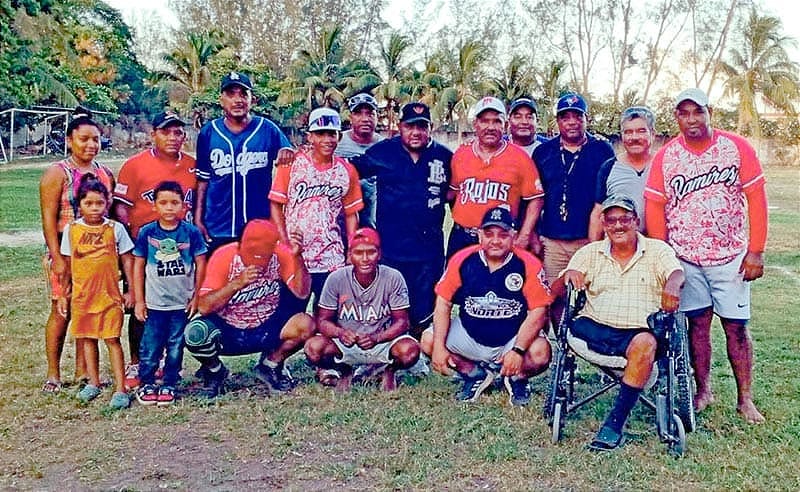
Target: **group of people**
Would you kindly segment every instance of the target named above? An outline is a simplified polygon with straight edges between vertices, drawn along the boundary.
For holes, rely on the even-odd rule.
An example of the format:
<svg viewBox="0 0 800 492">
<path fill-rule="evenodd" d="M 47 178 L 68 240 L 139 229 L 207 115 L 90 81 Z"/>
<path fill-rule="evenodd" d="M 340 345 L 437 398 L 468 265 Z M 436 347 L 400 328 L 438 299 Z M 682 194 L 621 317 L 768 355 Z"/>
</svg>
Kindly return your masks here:
<svg viewBox="0 0 800 492">
<path fill-rule="evenodd" d="M 274 393 L 290 391 L 294 384 L 285 359 L 302 349 L 321 383 L 346 392 L 356 374 L 379 370 L 382 390 L 396 389 L 396 371 L 425 365 L 426 355 L 436 371 L 460 377 L 459 401 L 476 401 L 489 387 L 504 387 L 513 406 L 530 402 L 529 378 L 546 370 L 552 357 L 546 329 L 561 316 L 564 283 L 586 290 L 588 302 L 574 323 L 575 333 L 597 351 L 629 359 L 614 406 L 591 446 L 611 450 L 621 443 L 623 426 L 650 374 L 658 342 L 648 329 L 646 316 L 657 310 L 683 310 L 688 318 L 699 411 L 712 402 L 710 325 L 714 312 L 721 318 L 738 390 L 738 409 L 749 423 L 764 421 L 751 398 L 752 345 L 749 333 L 749 281 L 762 276 L 767 224 L 764 176 L 754 151 L 742 137 L 711 127 L 708 97 L 698 89 L 685 90 L 676 98 L 674 113 L 681 133 L 654 153 L 654 115 L 645 107 L 630 107 L 621 114 L 622 149 L 617 155 L 606 139 L 587 132 L 588 106 L 580 94 L 564 93 L 555 106 L 558 135 L 548 140 L 537 134 L 538 105 L 526 96 L 506 104 L 491 95 L 478 100 L 471 112 L 475 138 L 453 152 L 432 138 L 430 108 L 416 101 L 401 107 L 397 136 L 385 139 L 376 132 L 378 104 L 372 94 L 358 93 L 348 100 L 351 128 L 344 132 L 338 111 L 319 107 L 308 115 L 307 144 L 296 150 L 273 122 L 251 113 L 252 85 L 247 74 L 230 72 L 220 85 L 221 117 L 206 124 L 198 135 L 196 160 L 182 152 L 186 125 L 175 113 L 162 113 L 153 120 L 152 147 L 124 162 L 116 183 L 112 172 L 94 161 L 99 149 L 99 127 L 86 115 L 75 117 L 67 129 L 70 157 L 48 168 L 41 181 L 42 218 L 53 303 L 46 329 L 48 372 L 43 392 L 61 390 L 59 361 L 68 322 L 76 339 L 76 379 L 87 378 L 77 396 L 86 402 L 101 394 L 97 340 L 106 341 L 114 374 L 112 407 L 126 408 L 129 388 L 142 405 L 168 405 L 175 401 L 184 348 L 201 364 L 196 374 L 209 398 L 223 394 L 228 371 L 220 356 L 261 353 L 252 373 Z M 130 363 L 125 371 L 120 340 L 123 305 L 134 309 L 129 328 Z M 454 225 L 445 243 L 445 206 L 450 206 Z M 128 290 L 116 287 L 121 265 Z"/>
</svg>

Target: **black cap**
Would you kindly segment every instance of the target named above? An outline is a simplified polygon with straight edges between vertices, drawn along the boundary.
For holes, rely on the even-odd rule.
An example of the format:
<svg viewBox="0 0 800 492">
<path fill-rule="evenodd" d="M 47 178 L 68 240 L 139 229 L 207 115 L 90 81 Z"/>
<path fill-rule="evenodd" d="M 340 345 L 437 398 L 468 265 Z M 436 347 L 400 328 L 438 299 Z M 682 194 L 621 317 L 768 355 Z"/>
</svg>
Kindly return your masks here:
<svg viewBox="0 0 800 492">
<path fill-rule="evenodd" d="M 506 207 L 496 207 L 487 211 L 484 216 L 480 228 L 484 229 L 491 226 L 497 226 L 502 228 L 507 231 L 515 228 L 515 224 L 510 212 Z"/>
<path fill-rule="evenodd" d="M 535 101 L 531 98 L 527 97 L 521 97 L 516 99 L 510 104 L 508 113 L 510 114 L 514 112 L 517 108 L 525 106 L 530 108 L 534 112 L 532 113 L 538 114 L 538 108 Z"/>
<path fill-rule="evenodd" d="M 419 121 L 425 121 L 431 124 L 431 116 L 429 107 L 423 103 L 417 102 L 413 102 L 402 106 L 400 122 L 405 122 L 409 123 Z"/>
<path fill-rule="evenodd" d="M 220 90 L 223 91 L 232 86 L 236 85 L 248 90 L 252 90 L 252 84 L 249 77 L 244 74 L 239 72 L 231 71 L 223 77 Z"/>
<path fill-rule="evenodd" d="M 612 195 L 606 198 L 606 199 L 602 204 L 602 212 L 606 212 L 608 209 L 616 207 L 632 212 L 635 214 L 637 213 L 636 208 L 635 202 L 630 198 L 626 196 L 616 194 L 618 195 Z"/>
<path fill-rule="evenodd" d="M 166 127 L 170 125 L 186 126 L 186 122 L 180 119 L 180 117 L 174 112 L 169 111 L 160 113 L 154 117 L 152 121 L 152 125 L 154 129 L 161 129 Z"/>
</svg>

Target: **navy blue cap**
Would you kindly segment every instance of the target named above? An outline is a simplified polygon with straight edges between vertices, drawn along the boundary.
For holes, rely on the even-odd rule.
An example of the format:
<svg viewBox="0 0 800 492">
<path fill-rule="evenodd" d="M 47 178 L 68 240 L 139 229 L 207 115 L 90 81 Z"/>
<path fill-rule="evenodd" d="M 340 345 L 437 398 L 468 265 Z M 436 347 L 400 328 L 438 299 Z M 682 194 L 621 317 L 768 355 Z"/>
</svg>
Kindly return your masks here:
<svg viewBox="0 0 800 492">
<path fill-rule="evenodd" d="M 153 128 L 157 129 L 161 129 L 166 127 L 170 125 L 186 126 L 186 122 L 181 119 L 177 113 L 171 111 L 167 111 L 158 114 L 153 118 L 152 123 Z"/>
<path fill-rule="evenodd" d="M 252 90 L 252 84 L 249 77 L 244 74 L 239 72 L 231 71 L 223 77 L 220 90 L 223 91 L 232 86 L 239 86 L 243 88 L 248 90 Z"/>
<path fill-rule="evenodd" d="M 532 113 L 538 114 L 538 108 L 535 101 L 531 98 L 527 97 L 521 97 L 516 99 L 510 104 L 508 113 L 509 115 L 514 112 L 518 108 L 523 106 L 528 107 L 534 112 Z"/>
<path fill-rule="evenodd" d="M 586 114 L 588 109 L 587 104 L 583 97 L 579 94 L 573 92 L 569 92 L 561 96 L 558 101 L 556 107 L 556 113 L 557 115 L 564 111 L 573 110 L 580 112 L 582 114 Z"/>
<path fill-rule="evenodd" d="M 409 123 L 419 121 L 424 121 L 431 122 L 431 116 L 429 106 L 419 102 L 413 102 L 402 106 L 400 122 L 405 122 Z"/>
<path fill-rule="evenodd" d="M 494 207 L 486 212 L 484 216 L 480 228 L 484 229 L 491 226 L 497 226 L 502 228 L 507 231 L 515 228 L 515 224 L 510 212 L 511 211 L 504 207 Z"/>
</svg>

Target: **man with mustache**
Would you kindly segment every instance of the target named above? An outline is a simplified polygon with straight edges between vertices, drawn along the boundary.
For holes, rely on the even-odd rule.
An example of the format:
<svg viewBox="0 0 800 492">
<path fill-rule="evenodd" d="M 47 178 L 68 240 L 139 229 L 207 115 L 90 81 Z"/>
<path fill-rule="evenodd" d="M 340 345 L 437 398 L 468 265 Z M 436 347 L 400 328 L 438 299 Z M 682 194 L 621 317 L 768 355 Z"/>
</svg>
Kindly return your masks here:
<svg viewBox="0 0 800 492">
<path fill-rule="evenodd" d="M 650 171 L 650 166 L 653 156 L 652 145 L 655 134 L 655 119 L 653 114 L 648 108 L 640 106 L 632 106 L 622 112 L 620 125 L 623 153 L 608 160 L 602 165 L 599 172 L 595 194 L 595 205 L 590 222 L 589 237 L 594 240 L 602 238 L 603 233 L 602 216 L 602 204 L 607 197 L 614 195 L 626 196 L 634 200 L 639 221 L 639 232 L 645 233 L 644 190 Z"/>
<path fill-rule="evenodd" d="M 753 403 L 752 390 L 753 346 L 747 324 L 750 317 L 750 282 L 763 276 L 768 217 L 764 174 L 753 147 L 741 136 L 711 127 L 710 119 L 712 114 L 707 95 L 698 88 L 682 91 L 676 99 L 674 114 L 681 134 L 661 148 L 654 158 L 645 193 L 648 233 L 653 237 L 665 240 L 674 248 L 686 273 L 686 285 L 681 297 L 681 308 L 689 320 L 689 335 L 697 392 L 694 402 L 698 412 L 704 410 L 714 399 L 710 384 L 711 342 L 711 321 L 715 313 L 719 316 L 727 341 L 727 352 L 737 386 L 738 397 L 737 410 L 748 423 L 761 423 L 765 419 Z"/>
<path fill-rule="evenodd" d="M 478 244 L 478 234 L 482 218 L 486 211 L 498 206 L 508 206 L 513 220 L 521 222 L 519 230 L 515 237 L 514 246 L 527 248 L 540 211 L 543 193 L 537 170 L 527 152 L 519 146 L 510 144 L 503 138 L 507 117 L 504 104 L 498 98 L 487 96 L 477 102 L 471 110 L 476 137 L 473 141 L 461 146 L 454 154 L 452 163 L 453 177 L 450 187 L 455 196 L 452 212 L 454 223 L 448 243 L 448 258 L 468 245 Z M 519 214 L 522 201 L 529 201 L 524 217 L 520 220 Z"/>
</svg>

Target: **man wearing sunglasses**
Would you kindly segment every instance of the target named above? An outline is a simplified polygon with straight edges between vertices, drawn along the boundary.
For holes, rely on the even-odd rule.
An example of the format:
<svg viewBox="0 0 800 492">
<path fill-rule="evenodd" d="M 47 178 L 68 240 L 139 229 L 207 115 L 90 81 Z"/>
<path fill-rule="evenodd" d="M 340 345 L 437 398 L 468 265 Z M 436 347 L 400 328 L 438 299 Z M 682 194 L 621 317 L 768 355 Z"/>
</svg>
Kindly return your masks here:
<svg viewBox="0 0 800 492">
<path fill-rule="evenodd" d="M 759 423 L 765 420 L 753 402 L 752 391 L 753 346 L 747 324 L 750 317 L 750 281 L 760 278 L 764 271 L 763 255 L 767 234 L 767 201 L 762 167 L 752 146 L 741 136 L 711 127 L 712 111 L 706 94 L 698 88 L 683 90 L 676 99 L 674 114 L 681 132 L 655 155 L 645 193 L 648 233 L 653 237 L 664 239 L 674 248 L 686 272 L 686 284 L 680 304 L 689 321 L 689 333 L 697 392 L 694 402 L 697 410 L 701 411 L 714 401 L 710 383 L 711 354 L 711 322 L 715 312 L 719 317 L 726 336 L 728 357 L 732 367 L 738 393 L 737 410 L 748 423 Z"/>
<path fill-rule="evenodd" d="M 655 134 L 655 119 L 653 114 L 647 107 L 635 106 L 628 108 L 622 112 L 620 125 L 623 153 L 608 160 L 600 166 L 595 194 L 595 205 L 590 222 L 589 237 L 594 240 L 602 238 L 603 231 L 602 216 L 602 204 L 608 196 L 617 194 L 629 197 L 635 202 L 639 221 L 639 231 L 645 234 L 644 190 L 650 171 L 650 166 L 653 156 L 652 145 Z"/>
<path fill-rule="evenodd" d="M 623 443 L 623 427 L 650 375 L 655 358 L 657 345 L 656 339 L 648 328 L 647 316 L 660 309 L 673 313 L 678 308 L 684 276 L 682 267 L 671 248 L 662 241 L 645 237 L 636 231 L 639 221 L 634 200 L 621 195 L 612 195 L 601 204 L 601 218 L 606 238 L 586 245 L 574 254 L 559 280 L 586 291 L 586 304 L 574 321 L 571 331 L 574 336 L 584 340 L 592 351 L 605 355 L 626 357 L 627 362 L 619 392 L 612 409 L 597 435 L 589 446 L 591 450 L 604 451 L 618 448 Z"/>
<path fill-rule="evenodd" d="M 336 155 L 349 160 L 356 156 L 362 155 L 369 148 L 385 138 L 376 132 L 378 107 L 376 99 L 370 93 L 360 93 L 351 97 L 348 101 L 348 108 L 350 112 L 350 129 L 342 132 L 340 141 L 336 151 Z M 375 228 L 375 204 L 376 192 L 375 177 L 360 180 L 361 189 L 363 198 L 364 207 L 359 214 L 360 224 Z"/>
</svg>

